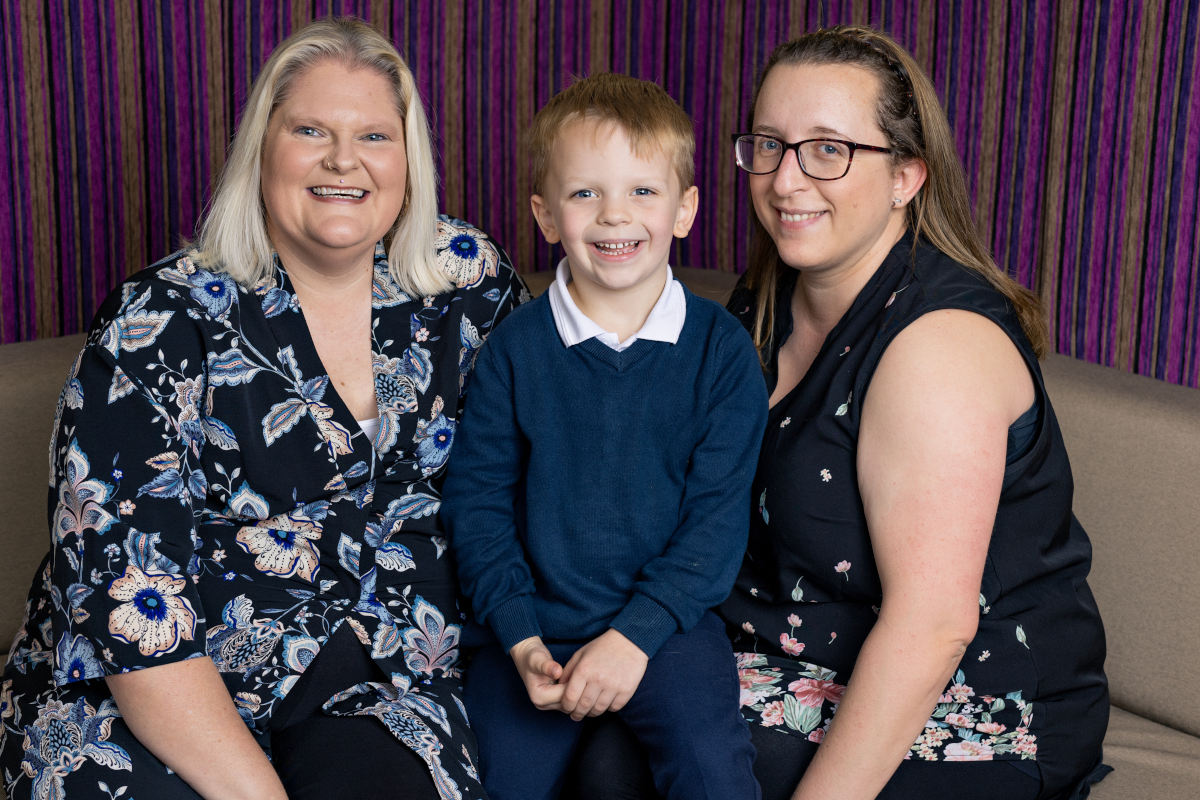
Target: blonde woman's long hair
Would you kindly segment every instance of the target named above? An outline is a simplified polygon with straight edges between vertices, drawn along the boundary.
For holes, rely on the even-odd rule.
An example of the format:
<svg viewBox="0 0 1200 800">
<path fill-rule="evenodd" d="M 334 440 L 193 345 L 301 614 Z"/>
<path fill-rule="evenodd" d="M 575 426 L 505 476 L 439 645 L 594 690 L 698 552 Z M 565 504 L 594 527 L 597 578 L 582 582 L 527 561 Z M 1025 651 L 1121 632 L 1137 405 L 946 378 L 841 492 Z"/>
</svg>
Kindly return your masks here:
<svg viewBox="0 0 1200 800">
<path fill-rule="evenodd" d="M 396 222 L 384 237 L 391 277 L 408 295 L 433 295 L 449 289 L 453 284 L 437 263 L 434 244 L 437 233 L 437 182 L 428 122 L 411 72 L 394 46 L 374 28 L 355 18 L 341 18 L 315 21 L 281 43 L 267 60 L 253 85 L 225 163 L 191 249 L 196 260 L 206 268 L 224 271 L 245 287 L 251 287 L 271 274 L 274 249 L 268 236 L 261 189 L 262 151 L 271 115 L 284 100 L 295 77 L 319 62 L 331 60 L 353 69 L 370 69 L 386 78 L 392 86 L 397 107 L 404 121 L 407 173 L 404 205 Z"/>
<path fill-rule="evenodd" d="M 887 35 L 864 26 L 839 26 L 807 34 L 776 47 L 769 57 L 758 80 L 751 109 L 751 124 L 763 82 L 773 67 L 782 64 L 848 64 L 868 70 L 880 81 L 875 121 L 887 137 L 896 164 L 918 159 L 927 166 L 927 181 L 906 208 L 907 224 L 916 240 L 922 238 L 958 262 L 981 275 L 1013 304 L 1023 329 L 1039 359 L 1050 350 L 1047 327 L 1039 299 L 997 266 L 974 223 L 964 173 L 946 117 L 930 80 L 907 51 Z M 757 311 L 752 335 L 764 364 L 769 354 L 775 319 L 775 298 L 779 275 L 786 269 L 772 240 L 755 215 L 752 222 L 754 233 L 748 267 L 747 286 L 755 292 Z"/>
</svg>

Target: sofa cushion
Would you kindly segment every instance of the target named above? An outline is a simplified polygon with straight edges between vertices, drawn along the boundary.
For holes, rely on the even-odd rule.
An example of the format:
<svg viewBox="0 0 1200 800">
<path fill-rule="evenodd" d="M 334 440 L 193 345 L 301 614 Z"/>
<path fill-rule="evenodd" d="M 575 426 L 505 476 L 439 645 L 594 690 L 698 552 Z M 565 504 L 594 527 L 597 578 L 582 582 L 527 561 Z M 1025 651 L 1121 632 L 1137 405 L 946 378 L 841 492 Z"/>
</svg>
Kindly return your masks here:
<svg viewBox="0 0 1200 800">
<path fill-rule="evenodd" d="M 35 570 L 46 552 L 48 544 L 47 495 L 49 472 L 48 444 L 58 396 L 73 361 L 83 344 L 83 335 L 32 341 L 0 346 L 0 406 L 5 412 L 5 424 L 0 427 L 0 508 L 5 509 L 0 521 L 4 557 L 0 559 L 0 647 L 6 652 L 22 620 L 25 599 Z"/>
<path fill-rule="evenodd" d="M 1132 798 L 1152 798 L 1159 800 L 1194 798 L 1200 794 L 1200 738 L 1170 728 L 1113 706 L 1104 746 L 1104 761 L 1115 769 L 1092 789 L 1090 800 L 1128 800 Z"/>
<path fill-rule="evenodd" d="M 1043 365 L 1047 386 L 1064 434 L 1075 480 L 1075 511 L 1093 543 L 1093 569 L 1089 580 L 1104 620 L 1108 651 L 1106 666 L 1114 705 L 1178 729 L 1200 736 L 1200 708 L 1192 685 L 1200 659 L 1200 627 L 1196 615 L 1194 576 L 1200 574 L 1200 418 L 1200 392 L 1061 356 L 1050 356 Z"/>
</svg>

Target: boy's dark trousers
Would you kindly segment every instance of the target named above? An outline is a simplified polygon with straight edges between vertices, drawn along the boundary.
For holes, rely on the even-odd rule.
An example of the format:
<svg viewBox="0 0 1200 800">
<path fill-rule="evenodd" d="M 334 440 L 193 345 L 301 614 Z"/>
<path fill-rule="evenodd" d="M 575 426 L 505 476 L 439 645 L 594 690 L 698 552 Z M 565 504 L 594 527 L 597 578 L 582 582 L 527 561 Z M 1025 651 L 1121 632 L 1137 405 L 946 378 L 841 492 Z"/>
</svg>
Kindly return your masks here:
<svg viewBox="0 0 1200 800">
<path fill-rule="evenodd" d="M 754 755 L 748 729 L 739 712 L 740 689 L 733 654 L 722 622 L 709 611 L 689 633 L 673 635 L 650 661 L 637 691 L 625 707 L 617 713 L 634 733 L 648 757 L 658 792 L 671 800 L 756 800 L 761 796 L 752 771 Z M 557 800 L 574 753 L 589 719 L 576 723 L 560 711 L 539 711 L 533 706 L 510 656 L 496 643 L 478 650 L 468 666 L 464 696 L 470 721 L 479 741 L 481 775 L 491 800 Z M 563 666 L 583 643 L 546 643 L 555 660 Z"/>
</svg>

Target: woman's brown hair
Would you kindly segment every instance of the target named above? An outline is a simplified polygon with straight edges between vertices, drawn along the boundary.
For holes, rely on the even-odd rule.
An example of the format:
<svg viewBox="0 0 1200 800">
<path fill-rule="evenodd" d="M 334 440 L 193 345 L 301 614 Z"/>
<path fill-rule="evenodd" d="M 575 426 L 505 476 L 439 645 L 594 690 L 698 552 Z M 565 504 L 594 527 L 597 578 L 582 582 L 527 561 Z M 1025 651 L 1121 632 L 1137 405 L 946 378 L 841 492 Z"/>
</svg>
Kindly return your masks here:
<svg viewBox="0 0 1200 800">
<path fill-rule="evenodd" d="M 779 64 L 849 64 L 871 71 L 880 83 L 875 120 L 890 142 L 896 164 L 918 159 L 926 165 L 928 179 L 906 208 L 908 228 L 914 232 L 914 242 L 922 238 L 958 262 L 981 275 L 1013 304 L 1023 329 L 1039 359 L 1049 351 L 1049 337 L 1040 302 L 1032 292 L 1018 283 L 996 265 L 976 226 L 971 211 L 963 168 L 946 117 L 930 80 L 907 51 L 886 34 L 863 26 L 839 26 L 807 34 L 776 47 L 766 62 L 756 86 L 751 111 L 751 125 L 764 79 Z M 764 363 L 770 351 L 775 318 L 776 289 L 781 271 L 787 269 L 765 229 L 755 216 L 746 286 L 758 297 L 753 337 Z"/>
</svg>

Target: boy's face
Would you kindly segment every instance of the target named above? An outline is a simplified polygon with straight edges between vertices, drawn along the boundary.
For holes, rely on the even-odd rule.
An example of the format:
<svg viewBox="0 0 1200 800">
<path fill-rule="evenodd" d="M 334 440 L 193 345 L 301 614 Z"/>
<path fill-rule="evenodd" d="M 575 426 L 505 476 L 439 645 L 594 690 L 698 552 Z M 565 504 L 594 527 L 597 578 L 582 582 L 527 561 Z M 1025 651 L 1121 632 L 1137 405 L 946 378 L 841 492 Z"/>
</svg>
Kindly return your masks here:
<svg viewBox="0 0 1200 800">
<path fill-rule="evenodd" d="M 697 209 L 697 188 L 680 186 L 669 153 L 653 150 L 638 158 L 625 131 L 613 123 L 583 119 L 569 123 L 560 133 L 551 153 L 541 195 L 531 196 L 534 215 L 547 241 L 564 245 L 576 291 L 594 295 L 616 293 L 632 297 L 645 293 L 652 303 L 661 291 L 673 238 L 687 236 Z"/>
</svg>

